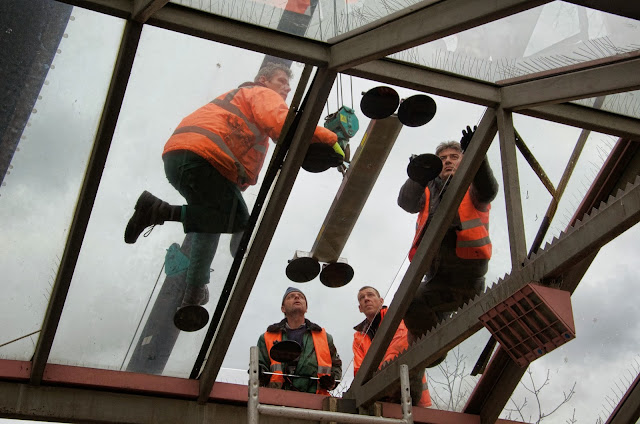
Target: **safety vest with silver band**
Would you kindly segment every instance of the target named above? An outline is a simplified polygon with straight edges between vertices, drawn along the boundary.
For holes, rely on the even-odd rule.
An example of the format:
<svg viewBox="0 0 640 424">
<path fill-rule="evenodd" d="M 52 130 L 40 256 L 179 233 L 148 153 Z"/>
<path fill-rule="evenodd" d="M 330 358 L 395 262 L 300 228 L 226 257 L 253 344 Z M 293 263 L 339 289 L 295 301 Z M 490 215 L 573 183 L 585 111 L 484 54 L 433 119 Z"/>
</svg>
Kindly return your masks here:
<svg viewBox="0 0 640 424">
<path fill-rule="evenodd" d="M 456 254 L 459 258 L 466 259 L 490 259 L 492 252 L 492 246 L 489 235 L 489 217 L 490 205 L 487 205 L 487 210 L 483 211 L 476 209 L 470 196 L 469 190 L 467 190 L 458 209 L 458 213 L 460 220 L 460 228 L 456 230 Z M 416 232 L 409 255 L 409 260 L 412 260 L 423 234 L 423 228 L 426 224 L 428 219 L 429 213 L 430 190 L 427 186 L 425 189 L 425 204 L 422 210 L 419 214 L 416 224 Z"/>
<path fill-rule="evenodd" d="M 237 88 L 210 102 L 209 105 L 214 105 L 228 112 L 239 119 L 247 127 L 241 128 L 230 126 L 224 130 L 229 132 L 223 138 L 220 134 L 199 126 L 189 125 L 181 126 L 174 131 L 173 135 L 192 133 L 202 135 L 215 144 L 215 146 L 235 164 L 236 178 L 235 183 L 242 187 L 256 183 L 255 178 L 250 177 L 245 166 L 238 156 L 244 157 L 251 150 L 255 151 L 256 157 L 250 163 L 254 175 L 258 174 L 266 156 L 268 145 L 268 137 L 231 101 L 242 88 Z M 229 144 L 232 135 L 241 135 L 242 144 L 237 143 L 233 150 Z M 252 87 L 245 87 L 246 90 Z"/>
<path fill-rule="evenodd" d="M 331 375 L 332 365 L 332 361 L 326 332 L 324 328 L 320 331 L 311 331 L 311 333 L 318 365 L 317 370 L 317 376 L 320 377 L 327 375 Z M 284 379 L 282 375 L 284 372 L 281 362 L 275 361 L 270 356 L 270 371 L 276 374 L 271 375 L 270 381 L 283 383 Z M 267 352 L 270 352 L 273 345 L 277 342 L 282 341 L 282 332 L 265 332 L 264 336 Z M 318 384 L 316 394 L 330 395 L 328 391 L 322 388 Z"/>
</svg>

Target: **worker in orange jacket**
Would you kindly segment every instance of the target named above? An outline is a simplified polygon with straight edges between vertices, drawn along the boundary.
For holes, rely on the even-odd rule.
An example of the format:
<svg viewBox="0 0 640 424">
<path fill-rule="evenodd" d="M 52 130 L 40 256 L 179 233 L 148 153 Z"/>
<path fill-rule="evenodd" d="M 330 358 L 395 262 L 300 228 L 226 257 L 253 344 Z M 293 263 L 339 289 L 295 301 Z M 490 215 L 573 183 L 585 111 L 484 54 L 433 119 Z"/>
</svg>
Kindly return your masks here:
<svg viewBox="0 0 640 424">
<path fill-rule="evenodd" d="M 238 241 L 248 222 L 249 212 L 240 191 L 256 183 L 269 147 L 268 139 L 278 140 L 288 111 L 285 101 L 290 90 L 291 70 L 284 65 L 269 63 L 262 67 L 253 82 L 247 82 L 211 101 L 183 119 L 165 145 L 162 157 L 167 179 L 186 200 L 187 205 L 170 205 L 145 190 L 138 198 L 133 215 L 127 225 L 124 237 L 126 243 L 134 243 L 145 228 L 169 221 L 182 222 L 185 233 L 195 233 L 191 247 L 190 262 L 186 278 L 187 283 L 182 305 L 202 305 L 208 302 L 208 291 L 206 285 L 209 281 L 210 268 L 221 233 L 234 233 L 233 241 Z M 322 127 L 317 127 L 312 141 L 333 146 L 337 154 L 344 156 L 334 133 Z M 234 255 L 237 245 L 231 249 Z"/>
<path fill-rule="evenodd" d="M 428 272 L 424 277 L 404 317 L 409 333 L 410 343 L 427 332 L 439 322 L 472 298 L 484 290 L 485 281 L 484 276 L 487 271 L 492 249 L 488 231 L 490 204 L 498 192 L 498 184 L 485 157 L 459 207 L 452 223 L 448 229 Z M 475 130 L 467 126 L 460 143 L 455 141 L 444 142 L 437 146 L 436 155 L 442 160 L 442 170 L 438 176 L 429 181 L 415 181 L 409 178 L 402 187 L 398 199 L 398 205 L 408 212 L 419 214 L 416 225 L 416 232 L 409 255 L 411 260 L 431 219 L 439 205 L 450 178 L 454 175 L 473 136 Z M 431 363 L 428 367 L 436 366 L 446 358 L 446 354 Z"/>
<path fill-rule="evenodd" d="M 383 299 L 376 288 L 369 286 L 364 286 L 357 292 L 359 311 L 365 315 L 366 319 L 354 327 L 355 332 L 352 347 L 354 358 L 354 376 L 358 372 L 363 360 L 371 345 L 382 320 L 383 320 L 387 310 Z M 408 332 L 403 320 L 401 321 L 385 353 L 380 367 L 386 362 L 393 360 L 408 348 Z M 414 405 L 428 407 L 432 405 L 425 375 L 423 371 L 421 379 L 418 373 L 411 381 L 411 394 Z M 398 391 L 397 393 L 386 399 L 399 403 L 400 395 Z"/>
<path fill-rule="evenodd" d="M 329 396 L 329 391 L 336 387 L 336 380 L 340 380 L 342 373 L 342 362 L 334 345 L 332 336 L 323 328 L 305 318 L 307 310 L 307 298 L 298 288 L 290 287 L 283 294 L 281 309 L 285 316 L 283 320 L 268 326 L 266 331 L 260 336 L 257 344 L 259 355 L 260 384 L 271 388 L 320 394 Z M 271 357 L 272 346 L 282 341 L 296 341 L 301 349 L 300 356 L 296 359 L 285 363 L 279 362 Z"/>
</svg>

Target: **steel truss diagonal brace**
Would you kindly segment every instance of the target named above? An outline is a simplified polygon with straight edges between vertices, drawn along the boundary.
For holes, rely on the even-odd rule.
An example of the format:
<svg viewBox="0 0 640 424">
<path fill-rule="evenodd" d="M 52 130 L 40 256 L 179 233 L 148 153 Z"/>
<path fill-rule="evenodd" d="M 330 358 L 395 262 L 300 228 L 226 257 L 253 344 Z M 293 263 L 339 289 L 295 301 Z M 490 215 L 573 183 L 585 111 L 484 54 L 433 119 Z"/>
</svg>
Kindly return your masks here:
<svg viewBox="0 0 640 424">
<path fill-rule="evenodd" d="M 444 195 L 438 210 L 434 214 L 433 220 L 426 230 L 413 259 L 403 278 L 384 319 L 381 323 L 372 344 L 359 369 L 346 396 L 352 397 L 362 384 L 370 378 L 378 367 L 393 336 L 409 305 L 411 299 L 417 290 L 422 278 L 428 270 L 444 237 L 445 233 L 453 220 L 456 210 L 487 152 L 489 146 L 497 131 L 496 115 L 494 109 L 487 109 L 472 139 L 461 163 Z"/>
<path fill-rule="evenodd" d="M 636 177 L 634 184 L 628 184 L 625 191 L 620 190 L 615 197 L 611 196 L 606 203 L 602 202 L 598 209 L 595 208 L 573 227 L 532 256 L 519 271 L 507 276 L 485 292 L 457 311 L 454 317 L 441 323 L 420 339 L 396 360 L 390 363 L 365 384 L 360 387 L 353 388 L 357 405 L 361 406 L 376 400 L 381 394 L 397 385 L 398 367 L 402 364 L 407 364 L 410 370 L 423 367 L 482 328 L 479 317 L 530 282 L 558 276 L 578 263 L 592 252 L 601 247 L 640 221 L 640 177 Z"/>
</svg>

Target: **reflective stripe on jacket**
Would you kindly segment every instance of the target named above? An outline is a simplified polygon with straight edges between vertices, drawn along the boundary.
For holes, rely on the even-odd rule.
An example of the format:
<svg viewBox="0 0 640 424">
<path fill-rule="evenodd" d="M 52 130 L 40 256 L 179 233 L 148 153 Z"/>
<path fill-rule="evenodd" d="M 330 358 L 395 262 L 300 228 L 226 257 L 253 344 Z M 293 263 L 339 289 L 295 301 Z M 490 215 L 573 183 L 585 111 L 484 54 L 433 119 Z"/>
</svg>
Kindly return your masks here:
<svg viewBox="0 0 640 424">
<path fill-rule="evenodd" d="M 226 178 L 235 183 L 243 189 L 256 183 L 268 150 L 268 138 L 276 140 L 280 137 L 280 133 L 288 112 L 288 107 L 280 95 L 271 89 L 251 83 L 247 83 L 220 96 L 183 119 L 165 145 L 163 153 L 178 150 L 186 150 L 194 152 L 208 161 Z M 323 127 L 317 127 L 312 141 L 333 145 L 337 140 L 337 135 Z"/>
<path fill-rule="evenodd" d="M 456 229 L 456 254 L 459 258 L 466 259 L 491 259 L 492 247 L 488 230 L 490 205 L 487 205 L 487 211 L 480 211 L 474 206 L 470 196 L 468 189 L 458 209 L 458 215 L 460 219 L 460 227 Z M 421 238 L 424 235 L 423 228 L 427 223 L 429 212 L 430 189 L 426 186 L 425 191 L 425 204 L 423 208 L 419 213 L 416 225 L 416 233 L 409 254 L 409 260 L 412 260 Z"/>
<path fill-rule="evenodd" d="M 314 348 L 318 365 L 317 370 L 317 376 L 321 377 L 325 375 L 331 375 L 332 365 L 332 361 L 326 331 L 323 327 L 321 331 L 311 331 Z M 269 357 L 270 361 L 270 371 L 277 374 L 271 375 L 271 382 L 278 382 L 283 383 L 284 379 L 282 375 L 277 375 L 283 373 L 282 363 L 276 361 Z M 263 335 L 268 353 L 276 342 L 282 341 L 282 332 L 270 332 L 266 331 Z M 327 390 L 321 388 L 318 383 L 316 394 L 330 395 Z"/>
</svg>

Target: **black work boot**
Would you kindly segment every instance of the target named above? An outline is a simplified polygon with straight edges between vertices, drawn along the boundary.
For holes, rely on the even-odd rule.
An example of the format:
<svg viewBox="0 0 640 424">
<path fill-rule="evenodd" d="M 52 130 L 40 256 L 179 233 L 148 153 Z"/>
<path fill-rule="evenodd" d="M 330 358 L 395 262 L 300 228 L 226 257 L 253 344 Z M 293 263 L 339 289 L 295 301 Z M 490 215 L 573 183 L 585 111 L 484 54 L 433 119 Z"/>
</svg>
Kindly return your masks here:
<svg viewBox="0 0 640 424">
<path fill-rule="evenodd" d="M 144 191 L 137 200 L 135 207 L 135 212 L 129 221 L 125 230 L 124 239 L 126 243 L 131 244 L 135 243 L 140 234 L 149 226 L 162 224 L 171 217 L 171 205 L 156 197 L 147 191 Z"/>
<path fill-rule="evenodd" d="M 187 284 L 181 307 L 189 305 L 204 305 L 208 303 L 209 299 L 209 293 L 207 285 L 199 286 Z"/>
</svg>

